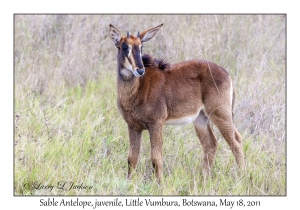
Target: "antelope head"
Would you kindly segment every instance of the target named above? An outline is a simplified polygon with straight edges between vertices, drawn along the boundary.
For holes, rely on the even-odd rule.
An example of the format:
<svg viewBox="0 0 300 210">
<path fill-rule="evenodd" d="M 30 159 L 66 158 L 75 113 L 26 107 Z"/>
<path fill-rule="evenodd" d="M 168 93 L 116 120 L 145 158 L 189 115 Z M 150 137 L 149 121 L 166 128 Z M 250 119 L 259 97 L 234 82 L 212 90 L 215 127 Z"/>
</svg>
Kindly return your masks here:
<svg viewBox="0 0 300 210">
<path fill-rule="evenodd" d="M 142 48 L 144 43 L 152 39 L 158 31 L 163 25 L 163 24 L 153 28 L 143 31 L 142 33 L 138 32 L 136 37 L 131 35 L 128 31 L 126 36 L 121 36 L 121 33 L 114 26 L 110 24 L 110 37 L 113 42 L 118 49 L 118 59 L 119 71 L 124 79 L 129 79 L 134 76 L 139 77 L 145 74 L 145 69 L 142 60 Z"/>
</svg>

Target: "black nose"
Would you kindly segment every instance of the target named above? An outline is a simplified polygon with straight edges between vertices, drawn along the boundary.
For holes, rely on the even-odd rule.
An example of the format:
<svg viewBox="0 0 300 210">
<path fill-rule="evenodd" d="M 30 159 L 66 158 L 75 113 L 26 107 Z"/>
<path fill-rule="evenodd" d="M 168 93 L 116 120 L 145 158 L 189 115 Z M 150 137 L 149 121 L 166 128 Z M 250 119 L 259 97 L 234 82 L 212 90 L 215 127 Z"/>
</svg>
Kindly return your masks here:
<svg viewBox="0 0 300 210">
<path fill-rule="evenodd" d="M 145 71 L 140 69 L 138 69 L 137 72 L 141 75 L 143 75 Z"/>
</svg>

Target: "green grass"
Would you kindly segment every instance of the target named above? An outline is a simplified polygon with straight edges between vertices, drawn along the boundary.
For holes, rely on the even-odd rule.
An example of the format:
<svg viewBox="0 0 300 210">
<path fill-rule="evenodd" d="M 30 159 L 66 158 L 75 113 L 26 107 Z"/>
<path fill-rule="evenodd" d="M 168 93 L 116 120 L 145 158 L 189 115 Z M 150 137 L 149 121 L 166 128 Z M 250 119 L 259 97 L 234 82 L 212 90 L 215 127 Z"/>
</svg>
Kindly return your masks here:
<svg viewBox="0 0 300 210">
<path fill-rule="evenodd" d="M 16 15 L 15 20 L 15 89 L 14 188 L 15 195 L 286 195 L 285 122 L 285 16 L 260 15 L 228 16 L 215 15 L 175 16 L 167 15 L 150 17 L 145 15 L 111 16 L 88 16 Z M 149 132 L 144 131 L 139 163 L 131 181 L 127 181 L 127 158 L 129 143 L 127 127 L 117 108 L 116 75 L 116 50 L 108 36 L 108 24 L 112 23 L 125 33 L 128 28 L 132 33 L 158 25 L 161 21 L 165 25 L 150 44 L 146 44 L 145 51 L 174 63 L 182 60 L 205 57 L 229 70 L 235 84 L 237 95 L 235 114 L 235 123 L 243 138 L 243 150 L 245 154 L 246 166 L 244 171 L 239 170 L 229 147 L 216 128 L 213 128 L 219 141 L 219 145 L 215 163 L 210 176 L 205 179 L 201 173 L 203 151 L 192 125 L 182 126 L 165 126 L 163 135 L 164 181 L 162 186 L 158 186 L 154 177 L 150 156 Z M 59 190 L 56 186 L 59 181 L 73 183 L 94 187 L 90 190 Z M 31 184 L 36 182 L 45 185 L 54 185 L 54 189 L 33 189 Z M 139 20 L 132 27 L 127 23 L 133 20 Z M 174 21 L 178 23 L 175 28 Z"/>
<path fill-rule="evenodd" d="M 15 138 L 15 191 L 16 195 L 31 194 L 37 195 L 42 194 L 84 195 L 88 194 L 107 195 L 257 195 L 280 195 L 285 194 L 285 158 L 275 153 L 271 150 L 262 150 L 263 139 L 259 142 L 255 142 L 245 134 L 242 135 L 244 140 L 243 148 L 246 158 L 246 171 L 239 172 L 232 154 L 228 146 L 220 136 L 219 145 L 216 161 L 210 177 L 205 181 L 201 173 L 202 149 L 191 125 L 181 127 L 171 126 L 165 126 L 164 135 L 164 183 L 162 187 L 157 186 L 152 170 L 152 165 L 150 159 L 150 148 L 149 135 L 145 130 L 139 163 L 132 181 L 127 181 L 127 158 L 129 142 L 126 123 L 122 119 L 116 107 L 116 88 L 107 91 L 115 80 L 113 75 L 104 75 L 105 82 L 89 81 L 85 87 L 78 86 L 58 91 L 51 96 L 31 96 L 18 101 L 15 105 L 15 109 L 19 111 L 16 121 Z M 93 190 L 76 190 L 64 191 L 56 189 L 51 191 L 27 189 L 22 186 L 25 182 L 36 182 L 55 184 L 60 181 L 74 182 L 93 186 Z M 20 107 L 28 107 L 24 110 Z"/>
</svg>

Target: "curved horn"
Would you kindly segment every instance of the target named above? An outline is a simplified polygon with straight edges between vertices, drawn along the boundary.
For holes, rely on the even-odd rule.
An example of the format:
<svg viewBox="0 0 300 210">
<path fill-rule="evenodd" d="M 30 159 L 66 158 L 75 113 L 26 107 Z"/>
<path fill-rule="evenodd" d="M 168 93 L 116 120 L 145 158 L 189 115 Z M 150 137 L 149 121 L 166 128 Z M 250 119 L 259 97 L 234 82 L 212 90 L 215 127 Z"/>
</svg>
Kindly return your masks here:
<svg viewBox="0 0 300 210">
<path fill-rule="evenodd" d="M 138 30 L 137 38 L 140 38 L 140 32 Z"/>
<path fill-rule="evenodd" d="M 130 38 L 130 35 L 128 31 L 127 34 L 127 38 Z"/>
</svg>

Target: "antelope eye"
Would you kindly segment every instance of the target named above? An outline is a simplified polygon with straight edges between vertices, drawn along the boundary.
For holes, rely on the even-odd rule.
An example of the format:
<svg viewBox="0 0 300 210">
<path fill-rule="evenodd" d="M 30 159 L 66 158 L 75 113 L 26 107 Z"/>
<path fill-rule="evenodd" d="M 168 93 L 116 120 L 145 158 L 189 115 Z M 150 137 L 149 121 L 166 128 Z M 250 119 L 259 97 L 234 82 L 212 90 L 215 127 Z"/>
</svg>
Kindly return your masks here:
<svg viewBox="0 0 300 210">
<path fill-rule="evenodd" d="M 125 43 L 123 43 L 122 48 L 123 50 L 127 50 L 128 49 L 128 45 Z"/>
</svg>

